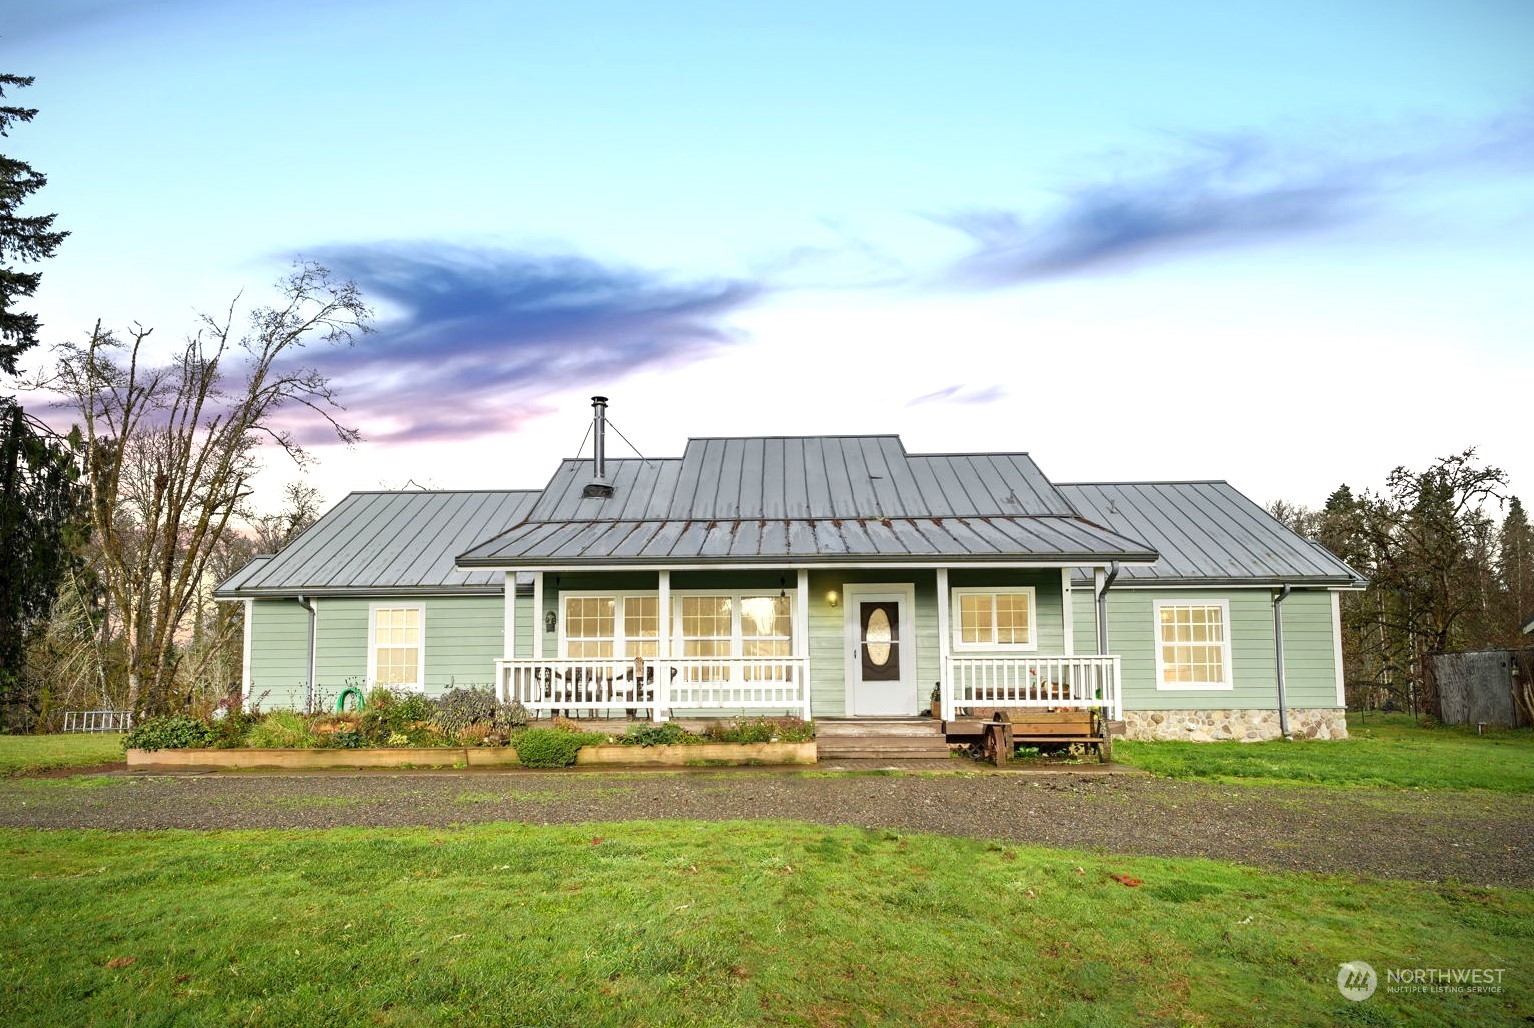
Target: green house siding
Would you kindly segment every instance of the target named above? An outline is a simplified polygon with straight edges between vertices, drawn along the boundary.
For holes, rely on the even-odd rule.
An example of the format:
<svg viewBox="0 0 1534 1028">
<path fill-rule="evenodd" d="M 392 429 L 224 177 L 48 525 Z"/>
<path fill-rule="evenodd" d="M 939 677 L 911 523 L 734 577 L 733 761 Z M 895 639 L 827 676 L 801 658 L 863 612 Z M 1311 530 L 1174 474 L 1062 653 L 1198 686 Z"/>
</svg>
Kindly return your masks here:
<svg viewBox="0 0 1534 1028">
<path fill-rule="evenodd" d="M 249 692 L 250 700 L 264 708 L 303 706 L 308 676 L 308 646 L 309 614 L 294 600 L 273 600 L 257 599 L 252 601 Z"/>
<path fill-rule="evenodd" d="M 315 672 L 316 697 L 323 706 L 347 686 L 367 687 L 369 613 L 372 606 L 420 606 L 424 608 L 425 688 L 432 695 L 456 686 L 491 686 L 495 680 L 494 661 L 502 656 L 504 629 L 504 599 L 499 596 L 458 596 L 454 597 L 366 598 L 319 598 L 313 601 L 316 609 Z M 264 707 L 303 707 L 307 681 L 308 641 L 308 613 L 294 600 L 255 600 L 252 629 L 251 694 Z M 531 600 L 520 600 L 526 630 L 519 624 L 519 637 L 530 638 Z"/>
<path fill-rule="evenodd" d="M 1134 710 L 1206 709 L 1277 709 L 1277 685 L 1271 592 L 1265 589 L 1229 590 L 1139 590 L 1119 589 L 1108 592 L 1109 649 L 1122 657 L 1123 707 Z M 1233 688 L 1220 690 L 1158 689 L 1156 683 L 1154 602 L 1160 599 L 1186 603 L 1220 599 L 1229 603 Z M 1288 706 L 1301 708 L 1337 706 L 1330 593 L 1323 591 L 1296 591 L 1284 603 L 1285 668 Z M 1092 607 L 1091 590 L 1073 590 L 1078 629 L 1078 652 L 1090 652 Z"/>
</svg>

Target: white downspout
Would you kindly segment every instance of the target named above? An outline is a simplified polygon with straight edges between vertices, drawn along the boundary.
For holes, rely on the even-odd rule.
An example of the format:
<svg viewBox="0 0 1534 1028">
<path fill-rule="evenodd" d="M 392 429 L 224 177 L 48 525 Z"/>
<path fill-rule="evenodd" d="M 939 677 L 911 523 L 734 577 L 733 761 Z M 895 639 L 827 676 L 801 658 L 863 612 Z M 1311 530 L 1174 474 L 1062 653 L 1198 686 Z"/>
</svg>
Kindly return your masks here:
<svg viewBox="0 0 1534 1028">
<path fill-rule="evenodd" d="M 312 600 L 300 594 L 296 600 L 309 614 L 308 648 L 306 693 L 304 706 L 305 712 L 313 712 L 315 696 L 317 619 L 317 609 Z"/>
<path fill-rule="evenodd" d="M 1277 691 L 1277 697 L 1281 737 L 1287 740 L 1292 739 L 1288 721 L 1283 633 L 1282 603 L 1291 593 L 1292 587 L 1286 584 L 1272 597 L 1272 604 L 1274 624 Z"/>
</svg>

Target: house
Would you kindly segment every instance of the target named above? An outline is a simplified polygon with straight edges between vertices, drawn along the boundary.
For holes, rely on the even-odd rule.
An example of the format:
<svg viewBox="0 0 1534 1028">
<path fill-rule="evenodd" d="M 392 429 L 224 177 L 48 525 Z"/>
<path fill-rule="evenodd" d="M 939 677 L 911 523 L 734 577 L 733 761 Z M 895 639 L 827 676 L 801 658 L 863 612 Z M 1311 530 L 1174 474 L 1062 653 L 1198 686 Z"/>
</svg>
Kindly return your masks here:
<svg viewBox="0 0 1534 1028">
<path fill-rule="evenodd" d="M 603 444 L 605 400 L 598 397 L 592 459 L 565 459 L 540 491 L 354 492 L 280 553 L 258 558 L 218 588 L 217 596 L 245 606 L 244 688 L 265 705 L 317 705 L 347 686 L 381 684 L 439 692 L 455 685 L 484 685 L 534 711 L 659 718 L 770 711 L 817 719 L 910 717 L 936 703 L 945 722 L 978 708 L 1100 708 L 1133 738 L 1345 737 L 1338 592 L 1363 586 L 1359 576 L 1324 549 L 1294 534 L 1225 482 L 1052 484 L 1026 453 L 910 454 L 894 435 L 691 439 L 680 458 L 607 460 Z"/>
</svg>

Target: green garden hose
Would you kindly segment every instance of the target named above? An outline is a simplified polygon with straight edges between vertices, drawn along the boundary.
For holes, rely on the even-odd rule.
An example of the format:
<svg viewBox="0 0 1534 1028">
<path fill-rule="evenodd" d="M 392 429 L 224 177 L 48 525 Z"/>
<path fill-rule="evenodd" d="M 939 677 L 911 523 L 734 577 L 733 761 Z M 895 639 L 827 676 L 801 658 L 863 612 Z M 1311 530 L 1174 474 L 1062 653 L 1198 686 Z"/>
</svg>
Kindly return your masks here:
<svg viewBox="0 0 1534 1028">
<path fill-rule="evenodd" d="M 345 712 L 345 704 L 348 696 L 355 697 L 355 710 L 360 712 L 365 707 L 365 700 L 362 692 L 358 687 L 346 687 L 337 697 L 336 708 L 337 713 Z"/>
</svg>

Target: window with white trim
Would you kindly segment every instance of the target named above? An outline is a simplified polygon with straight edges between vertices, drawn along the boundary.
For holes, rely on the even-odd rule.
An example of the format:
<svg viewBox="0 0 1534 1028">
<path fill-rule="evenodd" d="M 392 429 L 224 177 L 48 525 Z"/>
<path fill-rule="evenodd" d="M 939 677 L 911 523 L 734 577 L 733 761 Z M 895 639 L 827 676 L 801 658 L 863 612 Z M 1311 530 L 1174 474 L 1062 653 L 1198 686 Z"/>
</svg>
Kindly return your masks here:
<svg viewBox="0 0 1534 1028">
<path fill-rule="evenodd" d="M 673 655 L 684 657 L 791 657 L 793 593 L 784 596 L 746 593 L 674 594 L 670 628 L 677 643 Z M 564 657 L 593 659 L 651 657 L 659 655 L 662 626 L 657 593 L 617 595 L 609 594 L 565 593 L 561 595 L 560 653 Z"/>
<path fill-rule="evenodd" d="M 952 590 L 953 645 L 956 650 L 1036 650 L 1036 591 L 1032 586 L 1012 589 L 974 588 L 956 588 Z"/>
<path fill-rule="evenodd" d="M 1154 603 L 1156 642 L 1157 688 L 1162 689 L 1232 689 L 1228 602 L 1223 600 L 1187 601 L 1159 600 Z"/>
<path fill-rule="evenodd" d="M 563 598 L 564 614 L 564 656 L 578 658 L 609 658 L 615 656 L 615 630 L 619 598 L 607 596 L 568 595 Z"/>
<path fill-rule="evenodd" d="M 405 689 L 422 689 L 424 685 L 424 646 L 423 641 L 424 607 L 420 605 L 398 606 L 372 605 L 370 609 L 368 677 L 370 684 Z"/>
</svg>

